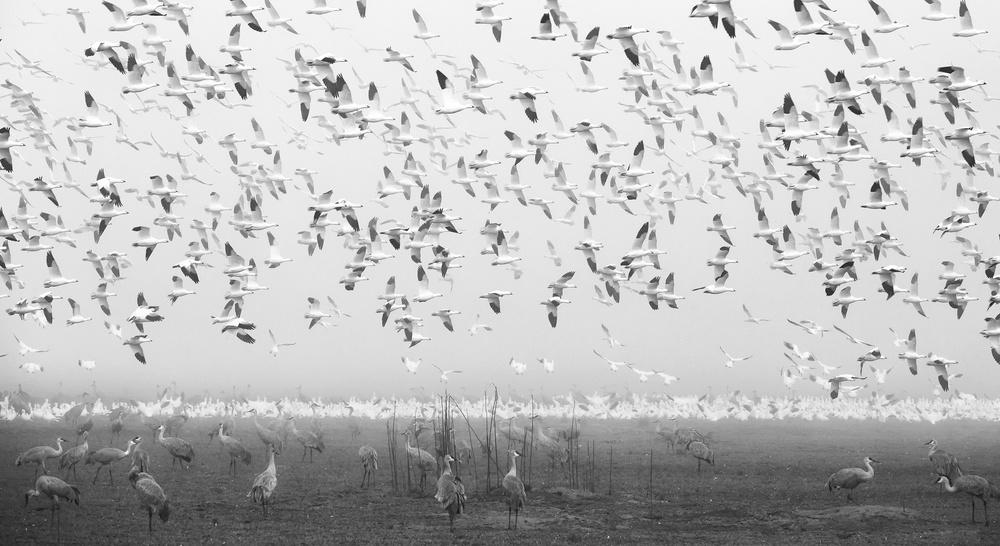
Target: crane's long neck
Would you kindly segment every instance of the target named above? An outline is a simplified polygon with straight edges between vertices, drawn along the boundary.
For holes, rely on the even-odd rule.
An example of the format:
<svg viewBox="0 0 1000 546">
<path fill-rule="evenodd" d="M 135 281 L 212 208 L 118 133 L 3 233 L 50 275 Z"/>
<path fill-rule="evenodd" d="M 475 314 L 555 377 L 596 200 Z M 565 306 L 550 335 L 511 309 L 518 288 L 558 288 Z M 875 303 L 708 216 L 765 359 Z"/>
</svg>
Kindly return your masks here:
<svg viewBox="0 0 1000 546">
<path fill-rule="evenodd" d="M 935 445 L 930 445 L 929 450 L 929 457 L 932 457 L 937 450 L 937 446 Z"/>
<path fill-rule="evenodd" d="M 516 457 L 512 457 L 511 460 L 510 465 L 510 469 L 507 475 L 512 477 L 516 477 Z"/>
<path fill-rule="evenodd" d="M 57 448 L 55 451 L 55 455 L 57 456 L 61 454 L 62 454 L 63 450 L 62 443 L 63 443 L 61 438 L 57 440 Z"/>
<path fill-rule="evenodd" d="M 872 466 L 870 461 L 866 460 L 865 465 L 867 469 L 866 475 L 870 477 L 874 477 L 874 470 Z"/>
<path fill-rule="evenodd" d="M 275 454 L 272 448 L 269 452 L 269 462 L 267 470 L 270 473 L 276 473 L 276 470 L 274 458 Z"/>
<path fill-rule="evenodd" d="M 157 438 L 160 443 L 162 443 L 164 439 L 164 429 L 165 428 L 161 427 L 158 430 L 158 434 Z"/>
</svg>

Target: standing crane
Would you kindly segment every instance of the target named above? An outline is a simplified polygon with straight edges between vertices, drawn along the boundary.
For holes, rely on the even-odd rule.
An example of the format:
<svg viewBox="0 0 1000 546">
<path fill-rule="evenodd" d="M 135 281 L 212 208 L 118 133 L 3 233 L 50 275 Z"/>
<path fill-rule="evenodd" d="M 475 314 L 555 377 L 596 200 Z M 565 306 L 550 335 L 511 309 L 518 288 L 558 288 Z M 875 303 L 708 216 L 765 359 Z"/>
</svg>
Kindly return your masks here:
<svg viewBox="0 0 1000 546">
<path fill-rule="evenodd" d="M 365 445 L 359 449 L 359 458 L 364 470 L 362 481 L 360 487 L 364 487 L 366 479 L 367 479 L 369 487 L 373 470 L 378 470 L 377 453 L 373 447 Z"/>
<path fill-rule="evenodd" d="M 938 447 L 938 443 L 934 438 L 925 444 L 929 449 L 929 459 L 932 463 L 933 470 L 937 476 L 946 476 L 953 485 L 962 474 L 958 459 L 953 455 Z"/>
<path fill-rule="evenodd" d="M 298 431 L 295 426 L 294 419 L 288 419 L 291 432 L 297 439 L 299 443 L 303 446 L 303 454 L 302 461 L 304 462 L 306 453 L 308 450 L 311 463 L 313 460 L 313 451 L 322 453 L 325 448 L 322 435 L 318 433 L 310 431 Z"/>
<path fill-rule="evenodd" d="M 437 485 L 437 491 L 435 498 L 449 515 L 450 530 L 454 533 L 454 526 L 453 524 L 455 516 L 463 513 L 466 499 L 465 488 L 460 478 L 453 475 L 450 464 L 454 459 L 450 454 L 446 454 L 444 458 L 445 468 L 438 480 Z"/>
<path fill-rule="evenodd" d="M 509 471 L 503 478 L 502 485 L 508 506 L 508 529 L 510 529 L 511 517 L 512 511 L 514 516 L 514 529 L 516 530 L 519 511 L 523 506 L 526 499 L 526 495 L 523 483 L 516 473 L 516 458 L 522 455 L 515 450 L 510 450 L 509 454 L 511 462 Z"/>
<path fill-rule="evenodd" d="M 89 432 L 84 430 L 82 437 L 84 442 L 66 451 L 60 458 L 60 469 L 68 467 L 66 471 L 66 478 L 67 480 L 71 469 L 74 474 L 74 478 L 77 478 L 76 469 L 76 465 L 85 459 L 88 452 L 89 446 L 88 438 Z"/>
<path fill-rule="evenodd" d="M 221 424 L 223 432 L 228 436 L 232 436 L 234 435 L 236 423 L 232 411 L 235 411 L 235 407 L 227 404 L 225 406 L 225 413 L 224 418 Z M 210 438 L 209 446 L 218 432 L 212 429 L 208 434 Z"/>
<path fill-rule="evenodd" d="M 715 466 L 715 460 L 714 451 L 708 447 L 705 443 L 696 440 L 692 440 L 687 443 L 686 449 L 698 462 L 698 474 L 700 477 L 701 465 L 703 461 L 708 464 Z"/>
<path fill-rule="evenodd" d="M 260 502 L 263 508 L 264 517 L 267 518 L 267 505 L 271 496 L 277 485 L 276 469 L 274 460 L 275 454 L 275 450 L 274 446 L 269 444 L 267 447 L 269 459 L 268 467 L 256 477 L 250 492 L 248 492 L 247 497 L 252 497 L 254 503 Z"/>
<path fill-rule="evenodd" d="M 282 451 L 282 441 L 277 433 L 259 424 L 257 420 L 257 409 L 251 409 L 250 412 L 252 416 L 252 423 L 257 434 L 260 439 L 265 445 L 273 447 L 276 454 L 280 454 Z"/>
<path fill-rule="evenodd" d="M 112 447 L 105 448 L 89 453 L 85 461 L 85 465 L 93 464 L 97 464 L 98 468 L 92 484 L 96 484 L 101 469 L 105 466 L 109 466 L 108 471 L 110 482 L 113 485 L 113 474 L 110 465 L 119 460 L 129 457 L 132 453 L 133 449 L 141 443 L 141 438 L 137 436 L 129 441 L 125 451 Z"/>
<path fill-rule="evenodd" d="M 94 424 L 93 413 L 93 403 L 87 403 L 87 415 L 83 422 L 79 423 L 76 428 L 77 436 L 77 441 L 79 441 L 79 437 L 93 429 Z"/>
<path fill-rule="evenodd" d="M 236 462 L 238 458 L 246 465 L 251 464 L 251 454 L 242 444 L 237 438 L 225 434 L 225 423 L 220 423 L 217 435 L 221 444 L 231 458 L 229 467 L 234 476 L 235 476 L 237 466 Z"/>
<path fill-rule="evenodd" d="M 170 438 L 164 437 L 165 426 L 161 425 L 156 428 L 158 435 L 155 440 L 165 447 L 172 457 L 172 469 L 178 459 L 182 460 L 182 468 L 184 462 L 190 463 L 195 456 L 194 450 L 191 444 L 185 440 L 173 437 Z"/>
<path fill-rule="evenodd" d="M 47 470 L 44 463 L 51 458 L 57 458 L 61 456 L 63 452 L 62 443 L 67 442 L 64 438 L 60 437 L 56 439 L 57 445 L 57 449 L 49 446 L 39 446 L 31 448 L 22 454 L 16 459 L 15 464 L 17 467 L 28 464 L 36 464 L 34 478 L 36 478 L 39 465 L 43 471 L 47 476 Z"/>
<path fill-rule="evenodd" d="M 984 512 L 985 526 L 989 526 L 987 503 L 987 498 L 1000 500 L 1000 489 L 987 479 L 979 476 L 971 475 L 964 475 L 959 477 L 953 482 L 945 475 L 941 475 L 936 483 L 942 484 L 949 493 L 965 492 L 972 497 L 972 522 L 975 523 L 975 498 L 979 498 L 982 502 L 984 507 Z"/>
<path fill-rule="evenodd" d="M 426 484 L 426 477 L 428 472 L 436 472 L 437 468 L 437 461 L 431 454 L 424 450 L 410 445 L 410 437 L 412 433 L 408 428 L 402 433 L 406 438 L 406 450 L 409 458 L 414 459 L 418 468 L 421 472 L 420 487 L 422 491 Z"/>
<path fill-rule="evenodd" d="M 114 410 L 112 419 L 110 424 L 111 428 L 112 434 L 116 439 L 119 438 L 122 431 L 124 427 L 123 422 L 123 415 L 124 411 L 121 408 Z"/>
<path fill-rule="evenodd" d="M 166 495 L 162 488 L 151 475 L 134 467 L 129 472 L 128 479 L 133 488 L 137 491 L 141 508 L 145 509 L 148 514 L 148 525 L 149 533 L 152 534 L 152 520 L 154 514 L 158 515 L 162 522 L 167 522 L 170 514 L 170 506 Z"/>
<path fill-rule="evenodd" d="M 61 518 L 59 518 L 56 511 L 60 509 L 59 500 L 64 499 L 79 506 L 80 502 L 80 491 L 76 486 L 72 486 L 53 476 L 44 475 L 37 478 L 34 489 L 30 490 L 25 493 L 25 506 L 27 506 L 31 498 L 35 496 L 44 495 L 50 499 L 51 505 L 50 526 L 54 516 L 57 524 L 57 540 L 61 540 Z"/>
<path fill-rule="evenodd" d="M 851 498 L 851 492 L 859 485 L 871 481 L 874 476 L 874 470 L 870 463 L 880 463 L 870 457 L 866 457 L 863 461 L 866 469 L 856 468 L 847 468 L 839 470 L 832 475 L 825 484 L 831 492 L 835 489 L 844 489 L 848 490 L 847 500 L 857 503 Z"/>
</svg>

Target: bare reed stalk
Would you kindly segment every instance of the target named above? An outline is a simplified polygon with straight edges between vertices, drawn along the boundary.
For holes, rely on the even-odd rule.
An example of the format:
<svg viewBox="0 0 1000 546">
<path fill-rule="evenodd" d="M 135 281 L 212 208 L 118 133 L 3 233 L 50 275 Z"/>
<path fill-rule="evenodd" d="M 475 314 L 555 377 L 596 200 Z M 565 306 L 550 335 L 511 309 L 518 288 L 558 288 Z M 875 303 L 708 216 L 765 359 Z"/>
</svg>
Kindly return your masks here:
<svg viewBox="0 0 1000 546">
<path fill-rule="evenodd" d="M 613 483 L 613 444 L 609 451 L 609 477 L 608 492 L 609 496 L 612 495 Z"/>
</svg>

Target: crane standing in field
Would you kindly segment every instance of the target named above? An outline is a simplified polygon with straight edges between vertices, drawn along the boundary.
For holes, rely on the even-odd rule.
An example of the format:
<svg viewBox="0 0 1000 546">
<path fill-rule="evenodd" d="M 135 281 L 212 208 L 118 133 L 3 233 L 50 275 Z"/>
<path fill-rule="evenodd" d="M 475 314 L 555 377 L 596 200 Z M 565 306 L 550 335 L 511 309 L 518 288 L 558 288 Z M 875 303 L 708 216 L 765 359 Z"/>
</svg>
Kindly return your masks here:
<svg viewBox="0 0 1000 546">
<path fill-rule="evenodd" d="M 835 489 L 844 489 L 848 490 L 847 500 L 856 503 L 851 496 L 851 493 L 858 485 L 869 482 L 874 478 L 874 470 L 870 463 L 880 463 L 870 457 L 865 457 L 863 461 L 866 469 L 856 468 L 846 468 L 838 471 L 831 475 L 825 485 L 831 493 Z"/>
<path fill-rule="evenodd" d="M 277 433 L 259 424 L 257 420 L 257 409 L 251 409 L 250 412 L 252 416 L 252 423 L 259 438 L 266 446 L 270 446 L 274 448 L 276 454 L 280 454 L 282 451 L 282 441 Z"/>
<path fill-rule="evenodd" d="M 145 509 L 148 514 L 148 525 L 149 533 L 152 534 L 152 520 L 154 514 L 158 515 L 162 522 L 167 522 L 170 514 L 170 506 L 166 495 L 162 488 L 151 475 L 134 467 L 129 472 L 128 479 L 133 488 L 137 491 L 141 508 Z"/>
<path fill-rule="evenodd" d="M 237 459 L 241 460 L 246 465 L 250 465 L 252 458 L 251 453 L 247 450 L 237 438 L 225 434 L 225 423 L 220 423 L 217 435 L 219 439 L 220 443 L 230 456 L 230 462 L 229 469 L 235 477 L 237 465 Z"/>
<path fill-rule="evenodd" d="M 453 475 L 450 463 L 454 460 L 450 454 L 446 454 L 444 458 L 445 468 L 438 480 L 437 485 L 437 491 L 435 498 L 449 515 L 450 530 L 454 533 L 454 526 L 453 524 L 455 516 L 463 513 L 465 504 L 466 496 L 464 486 L 460 478 Z"/>
<path fill-rule="evenodd" d="M 508 529 L 510 529 L 511 521 L 511 512 L 514 516 L 514 528 L 516 531 L 519 511 L 523 506 L 526 499 L 526 495 L 523 483 L 516 473 L 516 459 L 521 454 L 515 450 L 509 450 L 510 462 L 510 471 L 503 477 L 502 485 L 508 508 Z"/>
<path fill-rule="evenodd" d="M 85 460 L 85 465 L 92 464 L 97 464 L 98 468 L 93 481 L 95 485 L 100 471 L 105 466 L 109 466 L 108 471 L 110 482 L 113 485 L 113 474 L 110 465 L 117 461 L 125 458 L 131 455 L 134 448 L 141 443 L 141 437 L 135 437 L 129 441 L 125 451 L 120 450 L 112 447 L 105 448 L 89 453 Z"/>
<path fill-rule="evenodd" d="M 360 487 L 364 487 L 366 479 L 370 488 L 370 484 L 371 476 L 374 470 L 378 470 L 377 453 L 373 447 L 365 445 L 359 449 L 359 458 L 364 470 L 362 481 Z"/>
<path fill-rule="evenodd" d="M 947 476 L 941 475 L 936 483 L 942 484 L 949 493 L 965 492 L 971 496 L 972 506 L 972 522 L 975 523 L 975 498 L 979 498 L 983 502 L 985 524 L 988 528 L 989 522 L 987 504 L 987 498 L 1000 500 L 1000 489 L 987 479 L 979 476 L 971 475 L 962 475 L 953 482 Z"/>
<path fill-rule="evenodd" d="M 84 442 L 66 451 L 60 458 L 60 469 L 68 467 L 66 471 L 66 478 L 67 480 L 71 469 L 75 478 L 77 477 L 76 470 L 76 465 L 85 459 L 88 452 L 89 446 L 88 438 L 89 432 L 85 431 L 82 436 Z"/>
<path fill-rule="evenodd" d="M 119 438 L 122 431 L 124 427 L 123 422 L 123 413 L 124 413 L 121 409 L 117 409 L 112 413 L 114 414 L 110 424 L 112 433 L 116 439 Z"/>
<path fill-rule="evenodd" d="M 247 497 L 252 497 L 254 503 L 260 502 L 263 508 L 264 517 L 267 518 L 267 505 L 270 498 L 277 486 L 276 468 L 274 460 L 275 454 L 274 446 L 269 444 L 267 447 L 269 459 L 268 467 L 256 477 L 250 492 L 248 492 Z"/>
<path fill-rule="evenodd" d="M 161 425 L 156 428 L 157 435 L 156 441 L 165 447 L 172 457 L 172 468 L 178 459 L 182 460 L 182 468 L 184 462 L 190 463 L 195 456 L 194 448 L 188 441 L 174 437 L 164 437 L 165 426 Z"/>
<path fill-rule="evenodd" d="M 428 472 L 436 472 L 437 466 L 436 459 L 431 454 L 424 450 L 410 445 L 410 435 L 413 433 L 408 429 L 402 433 L 406 438 L 406 450 L 409 458 L 414 460 L 421 473 L 420 486 L 422 491 L 426 484 L 426 477 Z"/>
<path fill-rule="evenodd" d="M 58 517 L 56 511 L 60 509 L 59 500 L 64 499 L 79 506 L 80 502 L 80 491 L 76 486 L 72 486 L 53 476 L 44 475 L 37 478 L 34 489 L 30 490 L 25 493 L 25 506 L 27 506 L 31 498 L 35 496 L 44 495 L 50 499 L 51 505 L 50 526 L 54 516 L 57 524 L 57 540 L 61 540 L 61 518 Z"/>
<path fill-rule="evenodd" d="M 22 454 L 16 459 L 15 464 L 17 467 L 27 464 L 36 464 L 34 478 L 36 478 L 39 465 L 43 471 L 47 476 L 47 470 L 44 463 L 51 458 L 57 458 L 61 456 L 63 452 L 62 444 L 68 441 L 61 437 L 56 439 L 58 449 L 47 446 L 39 446 L 31 448 Z"/>
<path fill-rule="evenodd" d="M 692 440 L 688 442 L 686 449 L 698 462 L 698 474 L 700 477 L 701 468 L 701 464 L 703 461 L 708 464 L 715 466 L 715 458 L 714 451 L 701 441 Z"/>
<path fill-rule="evenodd" d="M 953 455 L 938 447 L 938 443 L 934 438 L 924 445 L 929 447 L 929 460 L 932 462 L 933 470 L 937 476 L 947 476 L 950 482 L 954 484 L 958 478 L 962 476 L 962 473 L 958 459 Z"/>
<path fill-rule="evenodd" d="M 309 452 L 310 462 L 313 462 L 313 451 L 322 453 L 325 448 L 322 436 L 312 431 L 298 431 L 295 426 L 294 419 L 289 419 L 289 425 L 292 433 L 303 447 L 303 454 L 302 461 L 304 462 L 307 450 Z"/>
</svg>

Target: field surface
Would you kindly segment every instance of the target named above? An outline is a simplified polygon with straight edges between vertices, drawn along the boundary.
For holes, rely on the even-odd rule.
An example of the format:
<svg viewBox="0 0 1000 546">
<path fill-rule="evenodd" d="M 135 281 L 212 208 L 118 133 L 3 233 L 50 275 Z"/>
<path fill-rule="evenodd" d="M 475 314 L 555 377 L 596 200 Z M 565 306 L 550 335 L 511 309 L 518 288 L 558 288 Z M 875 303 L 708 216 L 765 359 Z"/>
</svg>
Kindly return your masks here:
<svg viewBox="0 0 1000 546">
<path fill-rule="evenodd" d="M 384 422 L 361 421 L 363 436 L 352 441 L 346 419 L 321 419 L 327 449 L 310 463 L 293 436 L 277 461 L 278 485 L 268 517 L 246 497 L 255 476 L 266 467 L 265 451 L 248 421 L 239 419 L 236 434 L 253 453 L 251 466 L 239 466 L 236 477 L 227 476 L 228 457 L 207 434 L 218 422 L 191 418 L 179 434 L 194 445 L 197 455 L 190 468 L 171 468 L 169 453 L 153 442 L 152 432 L 134 418 L 126 421 L 126 435 L 112 443 L 122 449 L 127 438 L 139 435 L 152 460 L 151 472 L 170 497 L 172 513 L 168 524 L 154 519 L 152 535 L 147 530 L 147 518 L 126 478 L 127 460 L 115 464 L 113 486 L 104 472 L 94 486 L 94 466 L 81 467 L 79 477 L 67 480 L 82 490 L 82 506 L 61 506 L 61 539 L 65 544 L 398 544 L 402 543 L 515 544 L 875 544 L 1000 544 L 1000 506 L 992 505 L 992 528 L 983 526 L 982 506 L 977 502 L 975 525 L 970 520 L 970 497 L 939 492 L 923 444 L 932 438 L 961 459 L 964 472 L 989 477 L 1000 484 L 997 424 L 983 421 L 949 421 L 936 424 L 862 421 L 684 422 L 711 436 L 717 465 L 703 467 L 699 478 L 695 459 L 654 437 L 653 424 L 645 420 L 584 422 L 581 441 L 596 446 L 592 492 L 584 450 L 578 467 L 583 478 L 580 488 L 570 488 L 569 478 L 559 469 L 549 472 L 547 458 L 537 455 L 531 463 L 528 498 L 517 532 L 507 530 L 507 508 L 498 492 L 487 490 L 485 461 L 477 449 L 477 466 L 466 465 L 460 470 L 468 492 L 467 513 L 457 519 L 454 534 L 448 531 L 448 520 L 433 498 L 434 476 L 425 491 L 406 492 L 406 471 L 401 461 L 397 469 L 402 489 L 393 493 Z M 0 424 L 0 469 L 0 544 L 56 543 L 56 528 L 49 526 L 49 500 L 36 496 L 25 509 L 23 494 L 33 487 L 33 467 L 15 467 L 13 462 L 22 451 L 37 445 L 52 445 L 55 437 L 75 438 L 72 427 L 63 423 L 7 422 Z M 866 454 L 878 460 L 874 481 L 855 490 L 856 506 L 841 492 L 828 493 L 823 483 L 839 468 L 859 466 Z M 362 472 L 357 453 L 363 443 L 378 449 L 381 464 L 370 489 L 359 488 Z M 99 418 L 90 439 L 91 449 L 108 446 L 112 440 L 106 418 Z M 56 461 L 49 462 L 54 475 L 64 477 Z M 461 425 L 458 437 L 469 432 Z"/>
</svg>

